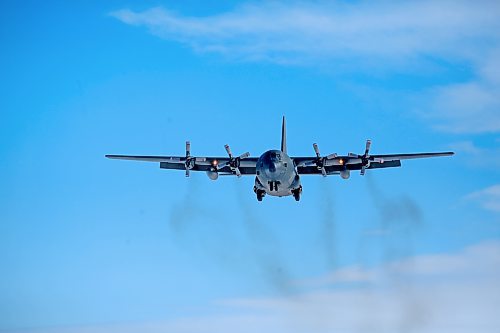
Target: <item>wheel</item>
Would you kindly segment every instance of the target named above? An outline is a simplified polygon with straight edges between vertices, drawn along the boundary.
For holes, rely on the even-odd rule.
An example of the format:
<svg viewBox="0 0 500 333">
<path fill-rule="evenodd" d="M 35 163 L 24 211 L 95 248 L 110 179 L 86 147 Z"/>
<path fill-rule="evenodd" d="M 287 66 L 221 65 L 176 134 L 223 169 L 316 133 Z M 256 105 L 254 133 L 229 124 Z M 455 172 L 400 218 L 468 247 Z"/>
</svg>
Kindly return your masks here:
<svg viewBox="0 0 500 333">
<path fill-rule="evenodd" d="M 257 199 L 258 201 L 262 201 L 264 195 L 263 191 L 259 190 L 257 190 L 256 193 Z"/>
<path fill-rule="evenodd" d="M 300 187 L 292 191 L 295 200 L 298 201 L 300 200 L 300 198 L 302 191 L 302 186 L 298 186 Z"/>
<path fill-rule="evenodd" d="M 299 190 L 297 190 L 293 192 L 294 199 L 297 201 L 301 200 L 300 199 L 300 194 L 301 194 Z"/>
</svg>

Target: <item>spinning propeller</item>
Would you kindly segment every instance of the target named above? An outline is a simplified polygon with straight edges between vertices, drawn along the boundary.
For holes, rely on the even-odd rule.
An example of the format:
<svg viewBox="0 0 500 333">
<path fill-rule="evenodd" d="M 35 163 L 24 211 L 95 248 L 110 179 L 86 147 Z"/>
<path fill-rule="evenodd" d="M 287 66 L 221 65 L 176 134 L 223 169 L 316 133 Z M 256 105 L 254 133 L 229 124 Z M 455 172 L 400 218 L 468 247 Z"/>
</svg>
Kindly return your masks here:
<svg viewBox="0 0 500 333">
<path fill-rule="evenodd" d="M 369 138 L 366 142 L 365 148 L 365 152 L 364 153 L 361 157 L 362 163 L 362 167 L 360 173 L 362 175 L 366 174 L 365 173 L 366 167 L 370 166 L 369 165 L 369 152 L 371 145 L 371 141 Z"/>
<path fill-rule="evenodd" d="M 242 175 L 240 169 L 239 170 L 241 160 L 246 158 L 250 156 L 250 155 L 249 151 L 237 157 L 234 157 L 228 144 L 227 143 L 224 147 L 229 157 L 229 161 L 225 162 L 225 163 L 216 165 L 218 170 L 219 170 L 225 167 L 225 166 L 229 166 L 232 172 L 234 172 L 239 178 Z"/>
<path fill-rule="evenodd" d="M 369 168 L 371 162 L 384 163 L 384 160 L 381 158 L 374 158 L 369 155 L 369 153 L 371 146 L 371 140 L 367 139 L 365 147 L 365 151 L 363 155 L 358 155 L 350 153 L 349 154 L 350 157 L 354 157 L 360 159 L 361 161 L 361 169 L 360 174 L 363 175 L 365 174 L 367 168 Z"/>
<path fill-rule="evenodd" d="M 322 175 L 325 177 L 328 175 L 324 166 L 331 165 L 330 163 L 327 164 L 328 161 L 336 158 L 338 154 L 334 153 L 329 155 L 322 158 L 317 144 L 315 142 L 313 145 L 314 150 L 316 154 L 316 158 L 315 160 L 303 161 L 298 164 L 297 167 L 310 166 L 316 166 L 317 169 L 321 171 Z"/>
<path fill-rule="evenodd" d="M 319 170 L 321 171 L 323 176 L 326 177 L 327 173 L 325 167 L 326 161 L 337 157 L 337 153 L 334 153 L 322 158 L 317 144 L 315 143 L 314 142 L 313 147 L 317 157 L 314 163 L 318 169 Z"/>
<path fill-rule="evenodd" d="M 343 170 L 340 171 L 342 178 L 348 178 L 350 169 L 346 169 L 348 164 L 361 164 L 361 170 L 360 174 L 363 175 L 365 174 L 366 170 L 370 166 L 370 162 L 377 162 L 381 163 L 385 162 L 381 159 L 375 159 L 370 156 L 369 153 L 371 145 L 371 140 L 367 140 L 366 142 L 364 154 L 360 155 L 350 152 L 347 156 L 343 157 L 338 157 L 336 153 L 323 157 L 322 158 L 317 144 L 315 142 L 313 145 L 314 150 L 316 154 L 316 160 L 306 162 L 300 165 L 307 166 L 315 166 L 321 171 L 322 175 L 326 177 L 328 174 L 325 168 L 326 166 L 337 165 L 343 166 Z"/>
<path fill-rule="evenodd" d="M 369 138 L 366 142 L 364 154 L 360 155 L 349 153 L 349 156 L 352 157 L 357 158 L 361 160 L 361 170 L 359 174 L 364 175 L 366 170 L 370 165 L 370 161 L 375 159 L 370 158 L 369 152 L 370 150 L 371 145 L 371 141 Z"/>
<path fill-rule="evenodd" d="M 194 168 L 195 164 L 195 158 L 192 158 L 190 154 L 190 147 L 191 149 L 190 141 L 186 141 L 186 157 L 185 166 L 186 174 L 185 172 L 186 177 L 189 177 L 190 175 L 190 170 Z"/>
</svg>

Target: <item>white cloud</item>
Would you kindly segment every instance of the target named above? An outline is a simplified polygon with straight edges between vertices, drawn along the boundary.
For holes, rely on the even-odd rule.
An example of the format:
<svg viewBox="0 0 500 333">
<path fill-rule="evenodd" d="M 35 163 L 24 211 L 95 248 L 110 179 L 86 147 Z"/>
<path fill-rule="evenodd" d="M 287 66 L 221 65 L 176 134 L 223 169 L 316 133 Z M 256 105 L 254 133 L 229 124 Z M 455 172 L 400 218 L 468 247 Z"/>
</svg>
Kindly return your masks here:
<svg viewBox="0 0 500 333">
<path fill-rule="evenodd" d="M 126 8 L 110 14 L 127 24 L 145 26 L 154 34 L 166 39 L 174 39 L 192 46 L 198 50 L 227 53 L 245 58 L 260 59 L 287 58 L 291 60 L 299 58 L 321 57 L 347 59 L 353 56 L 395 59 L 403 57 L 411 58 L 429 55 L 458 55 L 464 58 L 470 58 L 477 55 L 469 48 L 489 42 L 498 42 L 500 24 L 498 20 L 499 4 L 493 1 L 484 1 L 480 4 L 461 1 L 419 1 L 401 2 L 387 1 L 375 3 L 367 2 L 346 3 L 321 1 L 312 3 L 302 2 L 287 3 L 269 2 L 238 7 L 234 11 L 207 17 L 186 17 L 162 8 L 154 8 L 139 13 Z"/>
<path fill-rule="evenodd" d="M 340 270 L 323 278 L 313 278 L 316 288 L 294 296 L 217 300 L 206 314 L 157 322 L 57 329 L 35 330 L 25 331 L 32 333 L 59 333 L 142 332 L 146 333 L 173 332 L 185 333 L 212 332 L 280 332 L 305 333 L 340 332 L 344 333 L 377 332 L 467 333 L 472 332 L 492 333 L 500 331 L 500 318 L 497 313 L 500 303 L 500 290 L 498 283 L 500 276 L 500 242 L 486 242 L 455 254 L 425 255 L 372 268 L 353 267 Z M 345 281 L 358 282 L 362 280 L 364 284 L 345 287 Z M 322 288 L 317 288 L 318 280 L 322 280 Z"/>
<path fill-rule="evenodd" d="M 218 53 L 228 57 L 250 61 L 267 61 L 283 64 L 303 64 L 315 66 L 327 66 L 337 71 L 350 72 L 354 71 L 377 72 L 381 70 L 388 73 L 403 72 L 415 73 L 424 70 L 435 61 L 464 66 L 475 75 L 469 82 L 460 82 L 430 89 L 420 97 L 424 115 L 434 123 L 439 123 L 435 127 L 440 130 L 457 133 L 500 132 L 500 3 L 496 1 L 428 1 L 335 2 L 329 1 L 303 2 L 262 2 L 257 5 L 248 4 L 222 14 L 204 17 L 187 17 L 160 7 L 138 12 L 128 9 L 117 10 L 110 15 L 128 24 L 146 27 L 150 32 L 162 38 L 179 41 L 191 47 L 198 52 Z"/>
<path fill-rule="evenodd" d="M 500 184 L 498 184 L 472 193 L 466 196 L 466 199 L 473 200 L 479 202 L 481 206 L 485 209 L 490 210 L 496 212 L 500 212 Z"/>
<path fill-rule="evenodd" d="M 477 53 L 482 53 L 482 57 L 478 59 L 474 59 L 475 63 L 476 77 L 473 81 L 462 83 L 458 83 L 436 88 L 430 90 L 428 97 L 431 103 L 429 106 L 431 112 L 426 115 L 439 121 L 437 128 L 445 131 L 457 133 L 469 133 L 496 132 L 500 131 L 500 69 L 500 52 L 497 50 L 489 50 L 482 48 Z M 493 45 L 498 48 L 498 43 Z"/>
<path fill-rule="evenodd" d="M 457 152 L 457 158 L 461 159 L 464 163 L 475 169 L 479 168 L 484 169 L 500 170 L 500 147 L 497 141 L 493 143 L 494 147 L 480 146 L 476 144 L 472 141 L 460 141 L 449 145 L 449 148 Z"/>
</svg>

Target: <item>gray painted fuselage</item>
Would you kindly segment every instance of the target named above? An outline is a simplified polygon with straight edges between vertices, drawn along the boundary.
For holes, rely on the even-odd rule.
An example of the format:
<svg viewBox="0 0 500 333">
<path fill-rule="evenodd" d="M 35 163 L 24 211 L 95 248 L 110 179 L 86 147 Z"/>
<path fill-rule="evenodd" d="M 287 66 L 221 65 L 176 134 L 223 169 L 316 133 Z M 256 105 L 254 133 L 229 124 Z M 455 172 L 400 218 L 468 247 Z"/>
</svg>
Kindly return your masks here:
<svg viewBox="0 0 500 333">
<path fill-rule="evenodd" d="M 280 150 L 270 150 L 262 154 L 258 160 L 256 166 L 256 171 L 255 188 L 273 196 L 287 196 L 292 195 L 294 191 L 301 191 L 300 178 L 297 172 L 293 161 L 287 154 Z"/>
</svg>

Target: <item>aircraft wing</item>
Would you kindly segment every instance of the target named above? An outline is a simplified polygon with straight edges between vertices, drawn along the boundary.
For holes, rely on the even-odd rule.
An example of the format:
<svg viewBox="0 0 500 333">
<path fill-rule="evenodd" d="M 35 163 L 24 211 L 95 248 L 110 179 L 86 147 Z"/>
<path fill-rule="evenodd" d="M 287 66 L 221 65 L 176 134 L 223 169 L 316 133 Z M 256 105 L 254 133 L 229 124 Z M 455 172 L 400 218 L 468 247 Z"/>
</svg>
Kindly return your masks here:
<svg viewBox="0 0 500 333">
<path fill-rule="evenodd" d="M 364 170 L 395 167 L 401 167 L 401 160 L 410 159 L 425 158 L 445 156 L 450 156 L 454 154 L 453 152 L 437 152 L 435 153 L 413 153 L 397 154 L 375 155 L 361 155 L 351 154 L 344 156 L 331 155 L 322 158 L 318 157 L 291 157 L 294 161 L 299 174 L 318 174 L 329 175 L 338 174 L 344 170 L 361 170 L 364 174 Z"/>
<path fill-rule="evenodd" d="M 386 161 L 401 160 L 408 159 L 429 158 L 431 157 L 450 156 L 455 154 L 452 152 L 434 152 L 432 153 L 413 153 L 399 154 L 377 155 L 370 155 L 371 158 L 376 159 L 382 159 Z"/>
<path fill-rule="evenodd" d="M 213 171 L 217 168 L 219 175 L 247 175 L 256 175 L 256 163 L 258 158 L 254 157 L 239 157 L 235 158 L 223 157 L 213 157 L 169 156 L 149 156 L 127 155 L 104 155 L 108 158 L 115 159 L 150 162 L 154 162 L 159 163 L 161 169 L 167 169 L 197 171 Z M 236 165 L 239 172 L 235 169 Z"/>
</svg>

